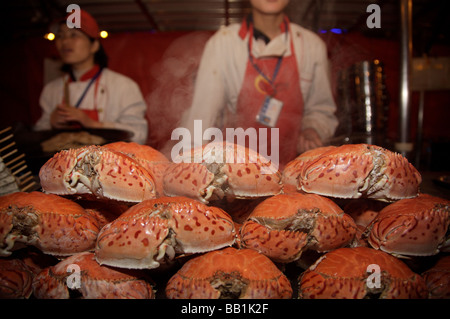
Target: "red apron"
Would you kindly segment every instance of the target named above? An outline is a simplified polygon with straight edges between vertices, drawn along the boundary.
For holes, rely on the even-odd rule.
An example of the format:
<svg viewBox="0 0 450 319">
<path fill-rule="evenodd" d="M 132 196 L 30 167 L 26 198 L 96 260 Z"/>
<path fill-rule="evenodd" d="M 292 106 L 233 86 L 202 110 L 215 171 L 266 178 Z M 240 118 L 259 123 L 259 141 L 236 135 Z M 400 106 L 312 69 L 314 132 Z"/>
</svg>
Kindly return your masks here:
<svg viewBox="0 0 450 319">
<path fill-rule="evenodd" d="M 299 83 L 300 83 L 300 77 L 294 52 L 293 37 L 291 33 L 290 41 L 291 51 L 291 56 L 283 57 L 274 82 L 272 78 L 279 59 L 278 57 L 264 58 L 253 58 L 248 61 L 242 87 L 239 94 L 235 114 L 228 114 L 227 119 L 228 127 L 241 128 L 245 129 L 253 127 L 259 132 L 259 128 L 267 128 L 267 153 L 270 158 L 271 150 L 279 153 L 280 169 L 289 161 L 295 158 L 297 154 L 297 142 L 301 127 L 301 121 L 303 110 L 303 98 Z M 274 127 L 279 129 L 279 141 L 278 145 L 271 145 L 271 140 L 270 127 L 264 125 L 257 121 L 256 117 L 268 95 L 282 102 L 283 106 Z M 253 26 L 251 25 L 247 28 L 246 22 L 243 22 L 240 33 L 241 37 L 245 37 L 246 33 L 250 31 L 249 40 L 249 54 L 251 54 L 251 47 L 253 39 Z M 283 32 L 290 32 L 289 21 L 286 16 L 281 28 Z M 269 79 L 274 83 L 271 83 L 263 77 L 261 71 Z M 258 136 L 258 143 L 260 143 L 260 136 Z"/>
<path fill-rule="evenodd" d="M 80 81 L 86 81 L 90 79 L 95 81 L 94 96 L 94 109 L 90 110 L 84 109 L 81 110 L 86 114 L 92 119 L 98 122 L 99 118 L 96 102 L 96 98 L 98 89 L 99 80 L 100 80 L 101 73 L 100 69 L 98 65 L 94 65 L 94 67 L 80 77 Z M 64 92 L 63 97 L 63 101 L 67 101 L 66 92 Z M 78 128 L 82 127 L 79 124 L 75 123 L 73 128 Z M 67 83 L 69 83 L 73 80 L 69 76 Z M 88 86 L 86 90 L 88 90 L 90 86 Z M 81 101 L 80 99 L 79 104 Z M 88 92 L 83 92 L 86 93 Z"/>
</svg>

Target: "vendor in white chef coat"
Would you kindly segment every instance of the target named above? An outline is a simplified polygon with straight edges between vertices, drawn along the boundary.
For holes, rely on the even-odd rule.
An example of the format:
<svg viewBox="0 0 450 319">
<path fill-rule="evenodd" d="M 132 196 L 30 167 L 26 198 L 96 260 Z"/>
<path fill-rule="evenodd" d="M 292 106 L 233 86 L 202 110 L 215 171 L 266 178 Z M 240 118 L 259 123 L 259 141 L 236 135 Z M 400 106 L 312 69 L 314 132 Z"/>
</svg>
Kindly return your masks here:
<svg viewBox="0 0 450 319">
<path fill-rule="evenodd" d="M 252 7 L 252 14 L 241 23 L 223 27 L 210 38 L 205 47 L 197 75 L 193 100 L 191 107 L 184 115 L 181 125 L 193 131 L 194 120 L 202 120 L 203 129 L 210 127 L 229 128 L 246 128 L 279 127 L 280 150 L 280 163 L 285 163 L 304 151 L 321 146 L 325 140 L 333 136 L 338 123 L 335 113 L 336 108 L 330 85 L 327 52 L 324 42 L 314 33 L 296 24 L 291 23 L 284 11 L 290 0 L 250 0 Z M 263 105 L 279 112 L 279 116 L 265 117 Z"/>
<path fill-rule="evenodd" d="M 100 42 L 98 24 L 92 16 L 82 9 L 80 15 L 80 28 L 69 28 L 65 20 L 59 24 L 55 40 L 56 47 L 64 64 L 63 69 L 66 73 L 63 77 L 56 79 L 45 85 L 40 98 L 40 104 L 42 111 L 42 115 L 35 125 L 35 130 L 66 129 L 77 127 L 119 129 L 131 131 L 134 135 L 131 140 L 143 145 L 146 141 L 148 124 L 145 117 L 146 107 L 142 94 L 137 84 L 129 78 L 107 68 L 107 57 Z"/>
</svg>

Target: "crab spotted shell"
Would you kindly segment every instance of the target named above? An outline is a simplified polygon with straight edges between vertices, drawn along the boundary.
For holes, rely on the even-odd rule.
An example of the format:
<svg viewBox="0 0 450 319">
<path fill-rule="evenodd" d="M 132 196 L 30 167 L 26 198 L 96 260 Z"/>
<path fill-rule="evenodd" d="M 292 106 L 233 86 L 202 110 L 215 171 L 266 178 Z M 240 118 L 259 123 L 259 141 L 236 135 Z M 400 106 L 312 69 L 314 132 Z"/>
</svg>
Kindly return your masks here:
<svg viewBox="0 0 450 319">
<path fill-rule="evenodd" d="M 158 162 L 167 162 L 169 161 L 166 156 L 165 156 L 160 152 L 150 146 L 146 145 L 139 144 L 134 142 L 130 142 L 118 141 L 120 142 L 115 142 L 103 145 L 105 147 L 109 149 L 119 151 L 125 153 L 130 156 L 139 160 L 144 160 L 151 163 Z"/>
<path fill-rule="evenodd" d="M 242 227 L 240 233 L 241 245 L 258 251 L 278 262 L 291 262 L 299 259 L 304 251 L 310 249 L 320 252 L 325 252 L 349 244 L 354 238 L 356 231 L 356 226 L 352 218 L 343 212 L 341 208 L 329 199 L 315 194 L 282 194 L 271 197 L 265 200 L 256 207 Z"/>
<path fill-rule="evenodd" d="M 353 247 L 361 246 L 368 247 L 367 239 L 364 235 L 366 228 L 374 218 L 378 215 L 379 211 L 388 205 L 389 205 L 389 202 L 382 201 L 364 198 L 358 198 L 360 199 L 355 199 L 343 200 L 347 202 L 342 204 L 341 204 L 345 213 L 352 217 L 355 222 L 357 229 L 354 242 L 350 245 Z"/>
<path fill-rule="evenodd" d="M 297 190 L 311 193 L 340 198 L 369 198 L 390 201 L 406 198 L 412 198 L 418 196 L 419 186 L 422 180 L 420 174 L 408 160 L 401 155 L 375 145 L 363 144 L 350 144 L 337 147 L 330 146 L 302 154 L 287 165 L 283 173 L 283 182 L 288 185 L 295 186 Z"/>
<path fill-rule="evenodd" d="M 286 193 L 297 192 L 299 174 L 303 171 L 304 167 L 312 161 L 316 159 L 325 152 L 335 148 L 335 146 L 323 146 L 325 147 L 320 147 L 309 150 L 303 153 L 293 160 L 287 163 L 282 173 L 282 181 L 284 185 L 284 192 Z"/>
<path fill-rule="evenodd" d="M 254 198 L 274 195 L 282 192 L 281 175 L 276 165 L 256 152 L 241 145 L 225 142 L 214 142 L 203 146 L 195 148 L 189 152 L 175 159 L 165 172 L 164 181 L 164 193 L 169 196 L 184 196 L 199 200 L 205 203 L 214 200 L 225 198 Z"/>
<path fill-rule="evenodd" d="M 84 252 L 69 257 L 55 265 L 44 269 L 36 276 L 33 282 L 33 293 L 36 298 L 41 299 L 69 299 L 76 290 L 83 299 L 152 299 L 155 297 L 152 285 L 147 281 L 143 279 L 143 275 L 136 271 L 132 272 L 128 270 L 107 267 L 101 266 L 95 261 L 94 254 L 90 252 Z"/>
<path fill-rule="evenodd" d="M 360 199 L 352 199 L 343 205 L 343 209 L 347 214 L 351 216 L 357 225 L 366 228 L 376 217 L 382 209 L 389 205 L 388 202 L 369 199 L 362 198 Z"/>
<path fill-rule="evenodd" d="M 151 147 L 147 145 L 143 145 L 133 142 L 126 142 L 121 141 L 102 145 L 109 149 L 122 152 L 131 157 L 140 163 L 142 167 L 146 169 L 150 172 L 154 179 L 156 191 L 157 196 L 164 196 L 163 181 L 164 173 L 166 169 L 170 162 L 162 153 Z"/>
<path fill-rule="evenodd" d="M 442 251 L 448 251 L 450 247 L 449 231 L 450 219 L 450 201 L 437 197 L 421 193 L 418 197 L 410 199 L 403 199 L 389 205 L 380 211 L 377 216 L 366 229 L 364 235 L 372 247 L 399 256 L 425 256 L 434 255 Z"/>
<path fill-rule="evenodd" d="M 236 235 L 233 221 L 229 215 L 217 207 L 210 207 L 200 202 L 184 197 L 162 197 L 157 199 L 144 201 L 133 206 L 114 221 L 104 226 L 98 236 L 95 253 L 97 261 L 102 264 L 126 268 L 156 268 L 173 259 L 176 253 L 197 253 L 209 251 L 233 245 Z"/>
<path fill-rule="evenodd" d="M 64 150 L 56 154 L 43 165 L 40 170 L 39 176 L 42 188 L 44 192 L 60 195 L 91 194 L 99 198 L 105 198 L 119 201 L 130 202 L 138 202 L 156 197 L 155 182 L 153 176 L 134 159 L 121 152 L 99 146 L 87 146 L 77 149 Z"/>
<path fill-rule="evenodd" d="M 70 200 L 51 194 L 47 194 L 40 192 L 18 192 L 0 197 L 0 256 L 9 256 L 16 246 L 25 245 L 34 246 L 46 254 L 62 256 L 93 249 L 99 230 L 99 223 L 93 216 L 87 213 L 81 206 Z"/>
<path fill-rule="evenodd" d="M 310 268 L 299 276 L 299 299 L 359 299 L 368 298 L 391 299 L 426 299 L 428 292 L 425 282 L 422 277 L 412 271 L 400 260 L 384 252 L 365 247 L 358 247 L 354 248 L 340 248 L 330 252 L 321 257 Z"/>
<path fill-rule="evenodd" d="M 183 266 L 168 282 L 165 290 L 166 296 L 170 299 L 287 299 L 292 298 L 292 288 L 288 279 L 275 265 L 269 258 L 253 250 L 247 249 L 236 249 L 231 247 L 220 250 L 213 251 L 187 261 Z"/>
<path fill-rule="evenodd" d="M 442 257 L 438 260 L 436 264 L 422 274 L 422 278 L 423 277 L 427 285 L 429 292 L 429 299 L 450 299 L 450 256 L 447 255 Z"/>
<path fill-rule="evenodd" d="M 32 293 L 32 283 L 34 276 L 32 271 L 22 260 L 18 259 L 12 259 L 0 258 L 0 299 L 26 299 L 30 297 Z"/>
</svg>

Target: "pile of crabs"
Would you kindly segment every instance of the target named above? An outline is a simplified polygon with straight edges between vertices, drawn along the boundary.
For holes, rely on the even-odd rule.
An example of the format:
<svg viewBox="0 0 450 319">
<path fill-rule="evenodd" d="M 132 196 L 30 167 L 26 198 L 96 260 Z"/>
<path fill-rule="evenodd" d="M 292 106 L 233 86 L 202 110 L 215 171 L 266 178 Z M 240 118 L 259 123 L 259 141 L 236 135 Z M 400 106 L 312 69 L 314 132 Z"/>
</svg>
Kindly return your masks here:
<svg viewBox="0 0 450 319">
<path fill-rule="evenodd" d="M 421 175 L 402 155 L 374 145 L 362 144 L 323 147 L 303 153 L 280 170 L 256 152 L 239 145 L 228 143 L 211 143 L 180 155 L 172 162 L 152 147 L 128 142 L 117 142 L 101 146 L 95 145 L 60 151 L 42 166 L 39 176 L 42 190 L 28 193 L 18 192 L 0 197 L 0 298 L 7 298 L 258 298 L 403 298 L 450 298 L 450 243 L 449 239 L 450 201 L 420 192 Z"/>
</svg>

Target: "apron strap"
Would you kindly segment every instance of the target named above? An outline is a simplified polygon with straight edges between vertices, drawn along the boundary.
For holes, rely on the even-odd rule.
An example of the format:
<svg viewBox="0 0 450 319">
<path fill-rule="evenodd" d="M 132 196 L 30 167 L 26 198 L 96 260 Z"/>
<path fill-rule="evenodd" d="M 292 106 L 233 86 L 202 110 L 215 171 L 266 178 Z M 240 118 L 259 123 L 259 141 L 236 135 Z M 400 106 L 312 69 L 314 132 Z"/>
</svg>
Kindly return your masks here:
<svg viewBox="0 0 450 319">
<path fill-rule="evenodd" d="M 77 108 L 80 106 L 89 89 L 92 85 L 97 79 L 100 75 L 102 71 L 102 69 L 100 69 L 94 76 L 90 81 L 80 97 L 77 102 L 74 106 Z"/>
<path fill-rule="evenodd" d="M 254 58 L 252 54 L 252 47 L 253 35 L 254 31 L 253 24 L 250 24 L 249 30 L 250 32 L 248 44 L 248 49 L 249 61 L 255 70 L 269 83 L 273 86 L 273 84 L 278 73 L 280 68 L 283 57 L 283 56 L 278 57 L 277 63 L 275 67 L 274 72 L 271 78 L 268 77 L 258 66 L 254 61 Z M 289 30 L 286 20 L 284 22 L 285 29 L 284 31 L 286 35 L 287 38 Z"/>
</svg>

